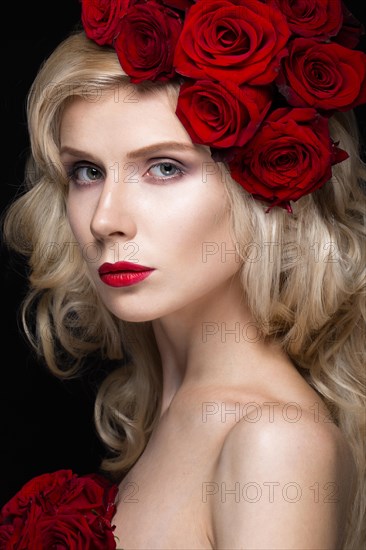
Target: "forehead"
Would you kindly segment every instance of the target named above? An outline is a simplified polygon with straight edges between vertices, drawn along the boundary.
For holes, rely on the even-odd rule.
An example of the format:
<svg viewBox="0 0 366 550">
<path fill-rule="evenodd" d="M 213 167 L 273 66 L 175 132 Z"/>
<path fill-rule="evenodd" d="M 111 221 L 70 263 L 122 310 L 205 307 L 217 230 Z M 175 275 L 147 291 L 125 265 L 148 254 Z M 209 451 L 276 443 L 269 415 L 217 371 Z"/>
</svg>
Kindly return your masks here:
<svg viewBox="0 0 366 550">
<path fill-rule="evenodd" d="M 140 93 L 128 87 L 123 95 L 114 91 L 104 92 L 98 99 L 79 96 L 73 97 L 65 107 L 61 119 L 60 138 L 62 146 L 64 141 L 85 141 L 90 142 L 91 138 L 101 140 L 129 142 L 131 146 L 142 146 L 144 141 L 171 139 L 183 141 L 192 144 L 191 139 L 175 113 L 176 102 L 171 97 L 165 90 L 154 92 L 149 91 Z"/>
</svg>

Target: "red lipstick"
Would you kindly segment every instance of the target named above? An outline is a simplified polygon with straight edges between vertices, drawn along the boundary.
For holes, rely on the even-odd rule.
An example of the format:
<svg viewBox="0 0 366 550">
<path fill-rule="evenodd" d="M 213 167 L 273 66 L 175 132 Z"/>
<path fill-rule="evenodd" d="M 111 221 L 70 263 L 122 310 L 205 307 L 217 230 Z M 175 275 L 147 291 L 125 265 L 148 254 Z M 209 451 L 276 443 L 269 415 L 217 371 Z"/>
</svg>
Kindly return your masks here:
<svg viewBox="0 0 366 550">
<path fill-rule="evenodd" d="M 115 287 L 122 287 L 134 285 L 148 277 L 155 269 L 138 264 L 122 261 L 124 262 L 109 263 L 105 263 L 100 266 L 98 270 L 101 280 L 107 285 Z"/>
</svg>

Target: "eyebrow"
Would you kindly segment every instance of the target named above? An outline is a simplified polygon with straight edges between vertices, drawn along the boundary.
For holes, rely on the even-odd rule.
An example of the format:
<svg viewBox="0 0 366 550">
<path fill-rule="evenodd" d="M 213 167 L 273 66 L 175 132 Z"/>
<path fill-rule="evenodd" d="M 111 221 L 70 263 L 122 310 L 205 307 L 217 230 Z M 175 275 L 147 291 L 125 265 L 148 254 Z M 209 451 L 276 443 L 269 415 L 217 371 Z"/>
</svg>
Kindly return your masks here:
<svg viewBox="0 0 366 550">
<path fill-rule="evenodd" d="M 128 153 L 127 153 L 126 157 L 129 159 L 135 159 L 154 154 L 159 152 L 164 149 L 168 149 L 176 151 L 186 151 L 195 152 L 197 148 L 192 145 L 187 143 L 173 142 L 161 142 L 159 143 L 153 144 Z"/>
<path fill-rule="evenodd" d="M 167 149 L 176 151 L 180 151 L 197 152 L 197 146 L 187 143 L 173 141 L 167 141 L 165 142 L 155 143 L 151 145 L 126 153 L 126 158 L 135 160 L 146 156 L 150 156 L 157 153 Z M 67 153 L 73 156 L 78 157 L 84 157 L 86 152 L 67 146 L 65 146 L 60 149 L 60 154 Z"/>
</svg>

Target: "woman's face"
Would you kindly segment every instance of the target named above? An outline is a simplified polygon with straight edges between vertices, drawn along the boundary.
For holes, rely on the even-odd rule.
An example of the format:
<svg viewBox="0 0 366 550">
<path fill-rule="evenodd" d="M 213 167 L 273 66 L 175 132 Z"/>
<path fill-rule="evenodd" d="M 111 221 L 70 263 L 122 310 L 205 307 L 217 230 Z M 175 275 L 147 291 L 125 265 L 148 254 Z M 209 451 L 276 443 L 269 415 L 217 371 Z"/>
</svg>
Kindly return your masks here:
<svg viewBox="0 0 366 550">
<path fill-rule="evenodd" d="M 80 98 L 73 99 L 64 112 L 61 127 L 61 159 L 70 179 L 67 206 L 69 221 L 99 295 L 109 310 L 121 319 L 131 321 L 145 321 L 160 318 L 185 309 L 191 313 L 203 311 L 204 304 L 226 289 L 240 265 L 230 230 L 229 211 L 224 182 L 217 164 L 212 161 L 208 147 L 193 145 L 186 131 L 176 116 L 165 92 L 157 94 L 134 95 L 132 103 L 109 94 L 95 102 Z"/>
</svg>

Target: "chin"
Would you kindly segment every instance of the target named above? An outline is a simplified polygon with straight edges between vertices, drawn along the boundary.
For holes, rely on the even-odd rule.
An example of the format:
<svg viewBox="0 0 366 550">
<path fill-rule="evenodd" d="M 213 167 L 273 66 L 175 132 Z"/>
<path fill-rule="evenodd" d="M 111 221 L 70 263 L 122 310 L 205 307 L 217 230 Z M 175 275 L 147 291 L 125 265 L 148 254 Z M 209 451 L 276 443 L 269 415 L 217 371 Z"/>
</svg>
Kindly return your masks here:
<svg viewBox="0 0 366 550">
<path fill-rule="evenodd" d="M 133 323 L 140 323 L 152 321 L 160 317 L 156 312 L 147 311 L 147 310 L 143 308 L 123 307 L 116 307 L 115 303 L 114 305 L 108 303 L 104 302 L 105 307 L 116 317 L 120 320 Z"/>
<path fill-rule="evenodd" d="M 134 323 L 142 323 L 152 321 L 159 318 L 160 317 L 156 316 L 140 313 L 135 314 L 135 315 L 130 313 L 125 315 L 118 313 L 119 314 L 114 313 L 115 316 L 122 321 L 124 321 Z"/>
</svg>

